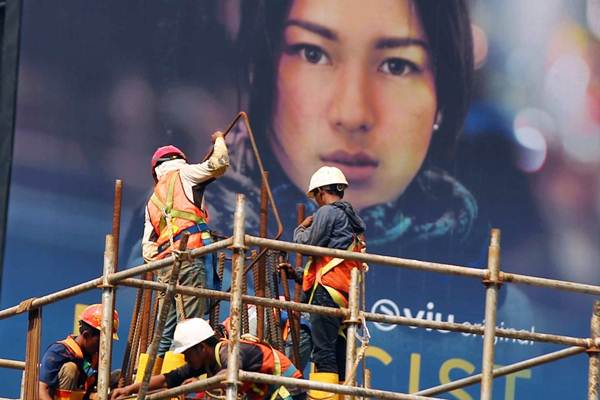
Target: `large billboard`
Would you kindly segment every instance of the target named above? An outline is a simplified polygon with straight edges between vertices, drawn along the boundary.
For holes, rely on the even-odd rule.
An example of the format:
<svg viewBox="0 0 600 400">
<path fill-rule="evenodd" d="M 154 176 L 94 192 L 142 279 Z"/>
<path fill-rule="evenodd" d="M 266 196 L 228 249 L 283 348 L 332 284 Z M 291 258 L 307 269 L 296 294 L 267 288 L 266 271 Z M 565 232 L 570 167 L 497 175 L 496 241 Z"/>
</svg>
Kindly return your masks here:
<svg viewBox="0 0 600 400">
<path fill-rule="evenodd" d="M 119 266 L 140 265 L 144 208 L 153 184 L 149 158 L 156 147 L 171 143 L 184 149 L 191 161 L 200 161 L 209 148 L 211 132 L 225 128 L 239 110 L 247 110 L 285 227 L 283 239 L 292 238 L 297 203 L 304 203 L 311 214 L 316 208 L 304 195 L 311 174 L 323 164 L 341 167 L 351 183 L 346 196 L 365 220 L 368 252 L 485 269 L 490 228 L 502 229 L 502 270 L 596 284 L 600 279 L 600 0 L 469 1 L 345 0 L 241 1 L 237 0 L 169 1 L 38 2 L 23 0 L 14 148 L 0 304 L 4 308 L 100 275 L 105 234 L 111 232 L 113 179 L 124 179 L 123 220 Z M 481 371 L 481 336 L 400 326 L 369 324 L 372 340 L 367 364 L 373 371 L 373 387 L 410 393 Z M 367 275 L 367 310 L 428 320 L 482 324 L 485 288 L 478 280 L 372 265 Z M 501 287 L 498 327 L 588 337 L 593 297 L 509 284 Z M 248 195 L 248 232 L 257 232 L 260 180 L 245 130 L 240 127 L 227 136 L 231 159 L 231 169 L 205 191 L 212 229 L 229 235 L 236 191 Z M 587 356 L 582 355 L 501 378 L 494 383 L 494 399 L 579 398 L 585 395 Z M 75 304 L 99 302 L 99 292 L 91 292 L 44 308 L 42 350 L 71 331 Z M 557 345 L 498 338 L 495 364 L 504 365 L 559 349 Z M 24 359 L 25 316 L 0 321 L 0 358 Z M 117 304 L 125 328 L 133 310 L 134 290 L 119 288 Z M 19 373 L 0 369 L 1 395 L 17 396 L 20 384 Z M 478 398 L 478 385 L 444 395 L 450 399 Z M 115 361 L 122 356 L 124 340 L 115 345 Z"/>
</svg>

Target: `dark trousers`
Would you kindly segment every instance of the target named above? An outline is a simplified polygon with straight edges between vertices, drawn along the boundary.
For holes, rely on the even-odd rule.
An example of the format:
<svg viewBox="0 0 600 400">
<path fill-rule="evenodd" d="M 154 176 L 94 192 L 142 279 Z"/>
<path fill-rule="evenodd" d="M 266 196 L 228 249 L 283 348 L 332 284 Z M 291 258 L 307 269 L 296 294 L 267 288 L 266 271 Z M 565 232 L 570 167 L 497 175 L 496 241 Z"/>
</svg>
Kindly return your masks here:
<svg viewBox="0 0 600 400">
<path fill-rule="evenodd" d="M 345 336 L 339 335 L 342 322 L 341 318 L 316 314 L 311 314 L 310 318 L 313 347 L 314 345 L 311 359 L 315 366 L 315 372 L 327 372 L 338 373 L 340 381 L 345 380 L 346 344 Z M 320 285 L 315 289 L 311 304 L 336 308 L 340 308 L 333 300 L 325 288 Z M 343 333 L 346 333 L 344 328 Z"/>
</svg>

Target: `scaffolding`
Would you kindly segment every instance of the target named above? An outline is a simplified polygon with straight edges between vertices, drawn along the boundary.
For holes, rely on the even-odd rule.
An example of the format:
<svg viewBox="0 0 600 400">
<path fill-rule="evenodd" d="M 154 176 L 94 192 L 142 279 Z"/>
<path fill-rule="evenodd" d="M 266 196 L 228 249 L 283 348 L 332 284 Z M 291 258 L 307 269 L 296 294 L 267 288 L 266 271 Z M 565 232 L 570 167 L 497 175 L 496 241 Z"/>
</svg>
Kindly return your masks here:
<svg viewBox="0 0 600 400">
<path fill-rule="evenodd" d="M 24 370 L 22 399 L 38 399 L 37 388 L 42 310 L 44 306 L 96 288 L 101 288 L 103 309 L 98 376 L 98 399 L 108 400 L 110 374 L 112 361 L 111 338 L 116 287 L 120 285 L 164 292 L 167 297 L 179 294 L 230 302 L 231 332 L 226 374 L 212 377 L 175 388 L 147 394 L 147 384 L 156 354 L 157 341 L 160 337 L 169 301 L 161 308 L 150 348 L 145 381 L 137 399 L 163 399 L 187 393 L 207 390 L 218 387 L 225 388 L 226 400 L 235 400 L 238 395 L 238 385 L 243 381 L 282 385 L 291 388 L 314 389 L 345 395 L 348 400 L 357 397 L 389 399 L 432 399 L 436 395 L 477 383 L 481 384 L 481 400 L 491 400 L 494 378 L 585 352 L 589 355 L 588 384 L 588 399 L 598 399 L 600 330 L 600 301 L 594 302 L 591 318 L 591 337 L 575 337 L 539 332 L 519 331 L 496 327 L 497 297 L 502 284 L 521 284 L 571 292 L 600 295 L 600 286 L 537 277 L 500 271 L 500 232 L 494 228 L 491 232 L 487 268 L 483 269 L 302 245 L 245 234 L 245 198 L 238 193 L 235 212 L 232 236 L 200 248 L 188 250 L 184 239 L 176 253 L 164 259 L 115 272 L 115 248 L 113 235 L 106 235 L 103 274 L 99 277 L 48 295 L 26 300 L 15 306 L 0 310 L 0 320 L 25 312 L 29 314 L 25 362 L 0 359 L 0 367 Z M 352 270 L 348 308 L 332 308 L 243 294 L 246 271 L 246 253 L 251 246 L 312 256 L 329 256 L 368 263 L 377 268 L 381 265 L 445 274 L 480 280 L 485 287 L 485 318 L 483 326 L 426 320 L 368 312 L 360 309 L 359 288 L 359 270 Z M 367 378 L 357 387 L 355 371 L 359 356 L 354 333 L 366 321 L 483 335 L 482 360 L 482 373 L 410 394 L 387 391 L 371 388 Z M 244 306 L 249 304 L 288 311 L 290 316 L 302 312 L 316 313 L 343 318 L 348 330 L 347 339 L 347 371 L 351 372 L 345 384 L 330 384 L 301 379 L 290 378 L 240 370 L 238 358 Z M 182 260 L 198 257 L 228 248 L 232 253 L 232 288 L 227 292 L 177 285 L 177 273 Z M 536 341 L 570 346 L 565 349 L 494 369 L 494 342 L 496 337 Z M 135 277 L 167 267 L 172 267 L 171 279 L 167 284 Z"/>
</svg>

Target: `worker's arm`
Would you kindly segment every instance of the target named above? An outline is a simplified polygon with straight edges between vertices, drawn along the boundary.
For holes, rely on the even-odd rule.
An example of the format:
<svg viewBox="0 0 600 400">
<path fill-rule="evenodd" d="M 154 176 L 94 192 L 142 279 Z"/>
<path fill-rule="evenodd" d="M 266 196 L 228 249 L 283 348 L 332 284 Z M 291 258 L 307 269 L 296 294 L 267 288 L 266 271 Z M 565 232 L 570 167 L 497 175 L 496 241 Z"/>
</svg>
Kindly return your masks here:
<svg viewBox="0 0 600 400">
<path fill-rule="evenodd" d="M 157 249 L 157 244 L 152 239 L 154 229 L 150 221 L 148 209 L 146 206 L 145 211 L 145 217 L 144 230 L 142 242 L 142 254 L 145 262 L 151 262 L 158 252 Z"/>
<path fill-rule="evenodd" d="M 213 152 L 207 161 L 197 164 L 185 164 L 180 170 L 180 176 L 182 181 L 187 182 L 193 186 L 213 178 L 216 178 L 224 174 L 229 164 L 229 157 L 227 147 L 222 132 L 215 132 L 213 135 L 213 140 L 214 144 L 213 148 Z"/>
<path fill-rule="evenodd" d="M 111 400 L 114 400 L 123 398 L 133 394 L 137 394 L 141 387 L 141 383 L 135 383 L 124 387 L 116 389 L 112 392 L 111 396 Z M 150 378 L 148 390 L 154 390 L 163 388 L 167 388 L 165 375 L 155 375 Z"/>
<path fill-rule="evenodd" d="M 313 217 L 312 221 L 306 220 L 294 230 L 294 242 L 302 244 L 327 247 L 329 239 L 335 219 L 335 209 L 330 206 L 326 205 L 319 208 Z"/>
<path fill-rule="evenodd" d="M 39 399 L 42 400 L 53 400 L 51 395 L 50 394 L 50 389 L 48 385 L 44 382 L 39 381 L 38 385 Z"/>
</svg>

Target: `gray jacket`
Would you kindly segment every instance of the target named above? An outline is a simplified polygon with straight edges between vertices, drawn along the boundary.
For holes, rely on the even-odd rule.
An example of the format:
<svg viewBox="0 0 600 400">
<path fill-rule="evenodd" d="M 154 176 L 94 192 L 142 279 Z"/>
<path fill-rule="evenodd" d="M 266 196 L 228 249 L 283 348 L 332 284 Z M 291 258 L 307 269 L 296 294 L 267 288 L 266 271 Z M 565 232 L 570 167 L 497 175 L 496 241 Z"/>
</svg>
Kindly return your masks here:
<svg viewBox="0 0 600 400">
<path fill-rule="evenodd" d="M 350 246 L 355 236 L 365 232 L 365 224 L 356 212 L 350 203 L 346 201 L 338 201 L 319 208 L 314 215 L 312 224 L 307 229 L 299 225 L 294 232 L 294 241 L 297 243 L 345 250 Z"/>
</svg>

